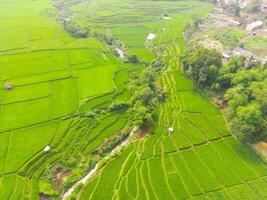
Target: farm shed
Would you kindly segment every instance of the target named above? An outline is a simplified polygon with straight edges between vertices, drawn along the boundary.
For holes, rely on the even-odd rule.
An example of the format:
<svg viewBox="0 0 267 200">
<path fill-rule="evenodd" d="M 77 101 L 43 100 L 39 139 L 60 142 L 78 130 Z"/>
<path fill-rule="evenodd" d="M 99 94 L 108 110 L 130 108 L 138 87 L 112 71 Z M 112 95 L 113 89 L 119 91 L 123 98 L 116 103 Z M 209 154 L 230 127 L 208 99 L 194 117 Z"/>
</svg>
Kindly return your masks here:
<svg viewBox="0 0 267 200">
<path fill-rule="evenodd" d="M 223 53 L 222 55 L 224 59 L 228 59 L 226 60 L 230 59 L 231 55 L 228 53 Z"/>
<path fill-rule="evenodd" d="M 246 30 L 249 31 L 254 31 L 259 29 L 263 27 L 263 22 L 261 21 L 258 21 L 248 24 Z"/>
<path fill-rule="evenodd" d="M 151 33 L 149 33 L 148 37 L 147 35 L 147 40 L 152 40 L 157 36 L 155 34 Z"/>
<path fill-rule="evenodd" d="M 5 83 L 4 85 L 4 89 L 9 90 L 13 89 L 13 87 L 14 87 L 12 83 Z"/>
<path fill-rule="evenodd" d="M 168 129 L 169 133 L 171 133 L 172 134 L 174 130 L 173 127 L 169 127 Z"/>
<path fill-rule="evenodd" d="M 48 151 L 49 153 L 51 149 L 50 146 L 46 146 L 44 149 L 44 152 L 48 153 Z"/>
</svg>

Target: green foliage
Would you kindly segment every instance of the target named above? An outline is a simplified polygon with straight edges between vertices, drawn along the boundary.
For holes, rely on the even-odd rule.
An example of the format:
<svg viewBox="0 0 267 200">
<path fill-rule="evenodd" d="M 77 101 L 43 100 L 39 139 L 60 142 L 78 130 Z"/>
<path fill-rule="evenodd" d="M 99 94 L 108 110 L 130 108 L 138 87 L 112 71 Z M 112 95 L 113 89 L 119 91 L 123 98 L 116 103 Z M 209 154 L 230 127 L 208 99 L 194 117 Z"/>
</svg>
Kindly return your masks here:
<svg viewBox="0 0 267 200">
<path fill-rule="evenodd" d="M 265 139 L 267 135 L 266 128 L 266 106 L 267 102 L 266 93 L 267 89 L 266 84 L 266 69 L 261 67 L 256 67 L 255 69 L 247 70 L 243 68 L 233 74 L 231 79 L 232 87 L 227 90 L 225 94 L 225 99 L 228 100 L 229 108 L 229 114 L 230 124 L 233 130 L 242 141 L 247 142 L 256 142 L 254 141 Z"/>
<path fill-rule="evenodd" d="M 223 7 L 227 10 L 228 10 L 228 11 L 236 16 L 240 16 L 240 13 L 241 9 L 239 3 L 240 2 L 234 2 L 227 4 Z"/>
<path fill-rule="evenodd" d="M 213 83 L 217 76 L 219 68 L 222 66 L 221 56 L 220 53 L 213 49 L 208 49 L 202 46 L 188 45 L 189 46 L 186 50 L 184 54 L 181 58 L 181 61 L 183 65 L 183 69 L 186 75 L 190 77 L 194 82 L 197 86 L 202 86 L 206 87 Z"/>
<path fill-rule="evenodd" d="M 89 35 L 89 29 L 87 27 L 81 26 L 73 22 L 66 22 L 65 20 L 64 24 L 64 28 L 66 32 L 67 32 L 72 36 L 76 38 L 87 38 Z"/>
<path fill-rule="evenodd" d="M 218 53 L 201 47 L 197 47 L 193 48 L 191 47 L 186 50 L 184 56 L 182 57 L 183 71 L 194 81 L 197 86 L 211 88 L 218 91 L 219 89 L 225 91 L 224 97 L 228 102 L 229 107 L 228 114 L 230 125 L 234 133 L 244 142 L 254 142 L 258 140 L 263 139 L 267 136 L 266 129 L 266 110 L 267 100 L 266 93 L 267 89 L 266 84 L 266 70 L 264 67 L 258 66 L 251 69 L 245 69 L 245 59 L 241 57 L 232 56 L 228 62 L 222 66 Z"/>
<path fill-rule="evenodd" d="M 129 85 L 129 89 L 133 95 L 132 94 L 131 103 L 131 107 L 129 108 L 129 112 L 131 117 L 131 121 L 136 125 L 141 126 L 146 122 L 151 123 L 153 122 L 152 117 L 152 113 L 155 107 L 159 101 L 164 99 L 164 96 L 162 92 L 156 85 L 157 73 L 152 69 L 154 68 L 147 68 L 140 73 L 142 74 L 135 74 L 133 75 L 132 80 Z"/>
<path fill-rule="evenodd" d="M 40 193 L 50 197 L 54 197 L 55 198 L 59 196 L 57 195 L 59 195 L 57 191 L 55 191 L 52 185 L 50 185 L 52 184 L 44 180 L 40 180 L 39 183 L 39 189 L 40 187 L 39 191 Z"/>
</svg>

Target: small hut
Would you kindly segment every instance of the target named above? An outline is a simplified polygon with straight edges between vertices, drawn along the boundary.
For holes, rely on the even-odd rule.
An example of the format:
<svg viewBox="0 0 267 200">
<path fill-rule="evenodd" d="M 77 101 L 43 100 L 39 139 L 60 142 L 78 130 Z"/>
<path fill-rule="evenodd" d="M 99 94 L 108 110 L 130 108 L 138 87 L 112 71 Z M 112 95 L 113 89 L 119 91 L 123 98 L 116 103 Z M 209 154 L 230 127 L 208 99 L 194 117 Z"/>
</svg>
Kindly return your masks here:
<svg viewBox="0 0 267 200">
<path fill-rule="evenodd" d="M 4 86 L 5 91 L 6 90 L 10 90 L 14 88 L 12 87 L 14 87 L 12 83 L 5 83 Z"/>
<path fill-rule="evenodd" d="M 168 130 L 170 134 L 173 134 L 174 130 L 173 127 L 169 127 Z"/>
<path fill-rule="evenodd" d="M 222 54 L 222 57 L 227 60 L 229 60 L 231 56 L 229 53 L 226 52 Z"/>
<path fill-rule="evenodd" d="M 147 35 L 147 40 L 149 41 L 153 40 L 156 36 L 156 35 L 152 33 L 149 33 L 148 37 Z"/>
<path fill-rule="evenodd" d="M 50 146 L 46 146 L 44 149 L 44 152 L 49 153 L 51 149 Z"/>
</svg>

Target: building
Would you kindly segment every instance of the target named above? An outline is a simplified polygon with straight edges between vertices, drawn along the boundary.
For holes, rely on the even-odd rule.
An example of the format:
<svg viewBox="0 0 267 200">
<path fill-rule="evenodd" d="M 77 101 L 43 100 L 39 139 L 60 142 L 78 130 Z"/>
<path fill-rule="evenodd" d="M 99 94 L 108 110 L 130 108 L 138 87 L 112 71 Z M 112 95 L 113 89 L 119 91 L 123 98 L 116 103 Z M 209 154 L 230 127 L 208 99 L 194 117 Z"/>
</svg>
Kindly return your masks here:
<svg viewBox="0 0 267 200">
<path fill-rule="evenodd" d="M 147 40 L 152 40 L 157 36 L 155 34 L 151 33 L 149 33 L 148 37 L 147 35 Z"/>
<path fill-rule="evenodd" d="M 222 57 L 227 60 L 229 60 L 231 56 L 230 54 L 225 52 L 225 53 L 222 54 Z"/>
<path fill-rule="evenodd" d="M 169 127 L 168 130 L 170 134 L 172 134 L 174 130 L 173 127 Z"/>
<path fill-rule="evenodd" d="M 5 90 L 9 90 L 13 89 L 13 84 L 11 83 L 6 83 L 5 82 L 4 87 Z"/>
<path fill-rule="evenodd" d="M 47 146 L 44 148 L 44 152 L 48 153 L 49 151 L 50 153 L 51 148 L 48 146 Z"/>
</svg>

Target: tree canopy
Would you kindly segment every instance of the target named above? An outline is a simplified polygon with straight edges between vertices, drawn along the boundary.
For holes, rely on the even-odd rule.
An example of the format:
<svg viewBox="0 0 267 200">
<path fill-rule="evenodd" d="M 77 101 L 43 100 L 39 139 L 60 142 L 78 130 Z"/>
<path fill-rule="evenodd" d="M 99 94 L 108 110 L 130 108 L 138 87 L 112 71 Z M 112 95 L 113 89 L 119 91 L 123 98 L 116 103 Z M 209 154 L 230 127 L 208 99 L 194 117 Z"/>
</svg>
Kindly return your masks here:
<svg viewBox="0 0 267 200">
<path fill-rule="evenodd" d="M 181 59 L 184 73 L 193 80 L 197 87 L 213 90 L 215 93 L 222 92 L 224 93 L 223 97 L 228 103 L 227 115 L 230 126 L 233 132 L 244 142 L 254 142 L 258 140 L 266 140 L 267 138 L 266 120 L 267 108 L 267 72 L 266 67 L 260 65 L 245 67 L 245 58 L 242 57 L 232 56 L 227 63 L 222 64 L 220 54 L 215 50 L 205 48 L 201 46 L 188 47 Z"/>
</svg>

